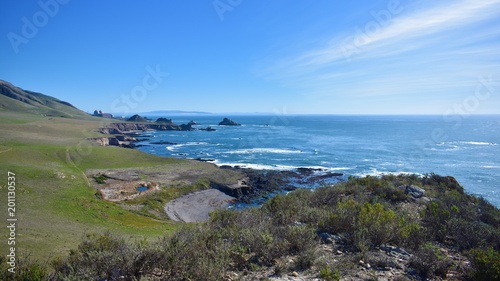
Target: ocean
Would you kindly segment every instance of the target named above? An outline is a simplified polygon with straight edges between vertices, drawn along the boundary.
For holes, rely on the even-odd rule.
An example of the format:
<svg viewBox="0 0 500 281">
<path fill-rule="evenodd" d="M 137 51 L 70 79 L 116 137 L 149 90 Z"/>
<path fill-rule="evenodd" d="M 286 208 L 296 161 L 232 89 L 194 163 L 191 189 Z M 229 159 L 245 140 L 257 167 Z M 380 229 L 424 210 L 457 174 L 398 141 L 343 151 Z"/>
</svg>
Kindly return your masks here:
<svg viewBox="0 0 500 281">
<path fill-rule="evenodd" d="M 300 167 L 318 168 L 351 176 L 380 175 L 390 173 L 413 173 L 420 174 L 433 173 L 445 176 L 449 175 L 455 177 L 468 193 L 482 196 L 500 208 L 500 186 L 498 177 L 500 173 L 500 115 L 462 116 L 362 116 L 312 115 L 252 115 L 218 116 L 213 115 L 183 116 L 172 116 L 175 124 L 187 123 L 192 120 L 198 123 L 194 128 L 205 128 L 209 125 L 217 131 L 161 131 L 147 132 L 142 137 L 147 139 L 138 143 L 138 149 L 156 155 L 181 158 L 200 158 L 219 165 L 227 165 L 263 169 L 289 170 Z M 225 116 L 241 124 L 241 126 L 217 126 Z M 163 142 L 163 144 L 152 144 L 156 142 Z"/>
</svg>

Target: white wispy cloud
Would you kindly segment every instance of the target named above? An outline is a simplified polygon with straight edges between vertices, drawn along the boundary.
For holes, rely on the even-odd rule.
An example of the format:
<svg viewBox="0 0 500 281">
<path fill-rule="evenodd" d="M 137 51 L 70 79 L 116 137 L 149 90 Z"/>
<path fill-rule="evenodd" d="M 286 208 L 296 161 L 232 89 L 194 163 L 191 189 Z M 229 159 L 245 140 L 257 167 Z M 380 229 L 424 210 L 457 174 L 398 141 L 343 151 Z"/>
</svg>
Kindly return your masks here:
<svg viewBox="0 0 500 281">
<path fill-rule="evenodd" d="M 362 55 L 372 53 L 370 57 L 379 57 L 399 54 L 420 48 L 440 41 L 442 39 L 431 36 L 447 31 L 451 31 L 476 22 L 483 21 L 500 14 L 500 1 L 496 0 L 482 1 L 467 0 L 451 5 L 442 6 L 425 9 L 399 17 L 393 15 L 392 23 L 384 27 L 379 23 L 380 28 L 374 32 L 367 30 L 369 22 L 357 28 L 357 33 L 332 40 L 335 44 L 303 54 L 298 60 L 300 66 L 314 65 L 319 66 L 341 60 L 349 59 L 349 56 Z M 397 48 L 391 48 L 391 45 L 397 45 Z M 411 40 L 411 44 L 404 44 Z M 497 28 L 496 34 L 500 33 Z"/>
<path fill-rule="evenodd" d="M 409 94 L 419 90 L 439 90 L 447 88 L 454 89 L 472 84 L 480 73 L 490 73 L 500 66 L 500 26 L 484 26 L 483 23 L 493 20 L 500 14 L 500 0 L 463 0 L 456 2 L 441 2 L 427 1 L 425 6 L 402 7 L 405 11 L 396 15 L 387 23 L 379 23 L 379 28 L 373 32 L 367 32 L 369 22 L 359 25 L 350 34 L 333 36 L 329 43 L 303 52 L 293 57 L 282 58 L 263 72 L 269 78 L 278 80 L 288 86 L 296 86 L 304 88 L 309 93 L 317 96 L 346 94 L 351 96 L 384 95 L 392 93 Z"/>
</svg>

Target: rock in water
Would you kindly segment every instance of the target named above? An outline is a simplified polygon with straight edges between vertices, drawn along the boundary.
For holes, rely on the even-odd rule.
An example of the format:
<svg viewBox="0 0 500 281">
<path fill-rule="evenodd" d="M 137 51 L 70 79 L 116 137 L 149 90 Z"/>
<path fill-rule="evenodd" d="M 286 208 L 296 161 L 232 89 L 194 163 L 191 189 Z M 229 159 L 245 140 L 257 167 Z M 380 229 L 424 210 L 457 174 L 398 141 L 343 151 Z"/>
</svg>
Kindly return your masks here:
<svg viewBox="0 0 500 281">
<path fill-rule="evenodd" d="M 220 125 L 235 126 L 239 126 L 242 124 L 237 123 L 234 121 L 227 118 L 225 118 L 218 124 Z"/>
</svg>

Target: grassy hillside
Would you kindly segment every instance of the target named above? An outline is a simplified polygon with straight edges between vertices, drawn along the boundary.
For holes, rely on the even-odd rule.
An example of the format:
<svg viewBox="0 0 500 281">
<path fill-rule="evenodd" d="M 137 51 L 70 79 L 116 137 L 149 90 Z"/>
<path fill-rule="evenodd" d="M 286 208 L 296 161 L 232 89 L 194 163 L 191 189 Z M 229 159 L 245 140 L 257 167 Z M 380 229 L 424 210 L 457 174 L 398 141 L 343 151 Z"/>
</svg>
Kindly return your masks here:
<svg viewBox="0 0 500 281">
<path fill-rule="evenodd" d="M 20 112 L 25 112 L 35 114 L 41 114 L 49 116 L 85 118 L 89 118 L 89 115 L 73 106 L 69 103 L 40 93 L 24 90 L 0 79 L 0 110 L 6 110 Z"/>
<path fill-rule="evenodd" d="M 7 198 L 7 171 L 16 173 L 16 212 L 18 220 L 17 237 L 17 253 L 30 252 L 36 259 L 67 254 L 68 250 L 75 247 L 85 232 L 99 232 L 110 230 L 114 233 L 119 233 L 130 239 L 137 239 L 157 237 L 178 228 L 179 224 L 163 220 L 156 220 L 125 209 L 118 204 L 107 202 L 95 196 L 95 189 L 89 185 L 89 180 L 85 175 L 86 169 L 104 169 L 138 167 L 142 169 L 152 169 L 166 172 L 176 169 L 196 169 L 200 178 L 213 173 L 215 166 L 197 161 L 195 165 L 189 161 L 152 156 L 136 150 L 114 147 L 100 147 L 88 142 L 86 138 L 101 135 L 94 131 L 109 121 L 100 119 L 88 120 L 44 116 L 10 111 L 0 111 L 0 161 L 0 190 L 1 198 Z M 0 200 L 1 217 L 6 220 L 7 200 Z M 6 228 L 0 228 L 0 236 L 7 237 L 8 233 Z"/>
</svg>

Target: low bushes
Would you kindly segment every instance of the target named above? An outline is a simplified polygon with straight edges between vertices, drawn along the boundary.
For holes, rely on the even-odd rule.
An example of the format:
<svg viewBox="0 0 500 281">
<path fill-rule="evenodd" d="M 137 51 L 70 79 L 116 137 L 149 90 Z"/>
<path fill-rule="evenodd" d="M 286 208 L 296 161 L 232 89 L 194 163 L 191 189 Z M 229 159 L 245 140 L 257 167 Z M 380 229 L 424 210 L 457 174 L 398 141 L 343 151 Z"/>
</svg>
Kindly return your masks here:
<svg viewBox="0 0 500 281">
<path fill-rule="evenodd" d="M 500 280 L 500 253 L 492 248 L 482 249 L 475 248 L 468 252 L 468 256 L 471 262 L 473 268 L 471 272 L 470 277 L 474 280 L 482 281 L 491 280 Z"/>
<path fill-rule="evenodd" d="M 155 280 L 223 280 L 228 271 L 252 271 L 262 267 L 275 267 L 276 274 L 282 274 L 285 268 L 280 259 L 293 256 L 293 270 L 305 270 L 317 265 L 317 250 L 321 240 L 317 234 L 335 235 L 336 239 L 341 239 L 344 249 L 361 256 L 386 244 L 404 248 L 413 255 L 409 263 L 409 272 L 413 272 L 422 278 L 445 277 L 452 263 L 442 251 L 442 246 L 466 253 L 471 262 L 470 278 L 474 280 L 498 280 L 500 269 L 499 243 L 500 239 L 499 210 L 483 199 L 467 195 L 453 178 L 428 175 L 421 178 L 414 176 L 395 176 L 352 178 L 347 182 L 314 190 L 298 190 L 285 195 L 276 196 L 261 207 L 238 211 L 223 210 L 212 213 L 209 222 L 187 226 L 172 235 L 150 243 L 143 241 L 130 243 L 109 233 L 86 235 L 77 249 L 73 250 L 68 257 L 53 260 L 50 267 L 34 263 L 28 263 L 29 273 L 41 280 L 140 280 L 144 278 Z M 433 198 L 425 200 L 414 199 L 398 186 L 419 185 Z M 336 268 L 325 266 L 317 271 L 320 277 L 329 280 L 340 280 L 340 271 Z M 374 257 L 370 262 L 379 267 L 386 267 L 390 261 Z M 359 259 L 353 259 L 351 268 L 355 268 Z M 20 280 L 34 280 L 28 277 Z"/>
</svg>

